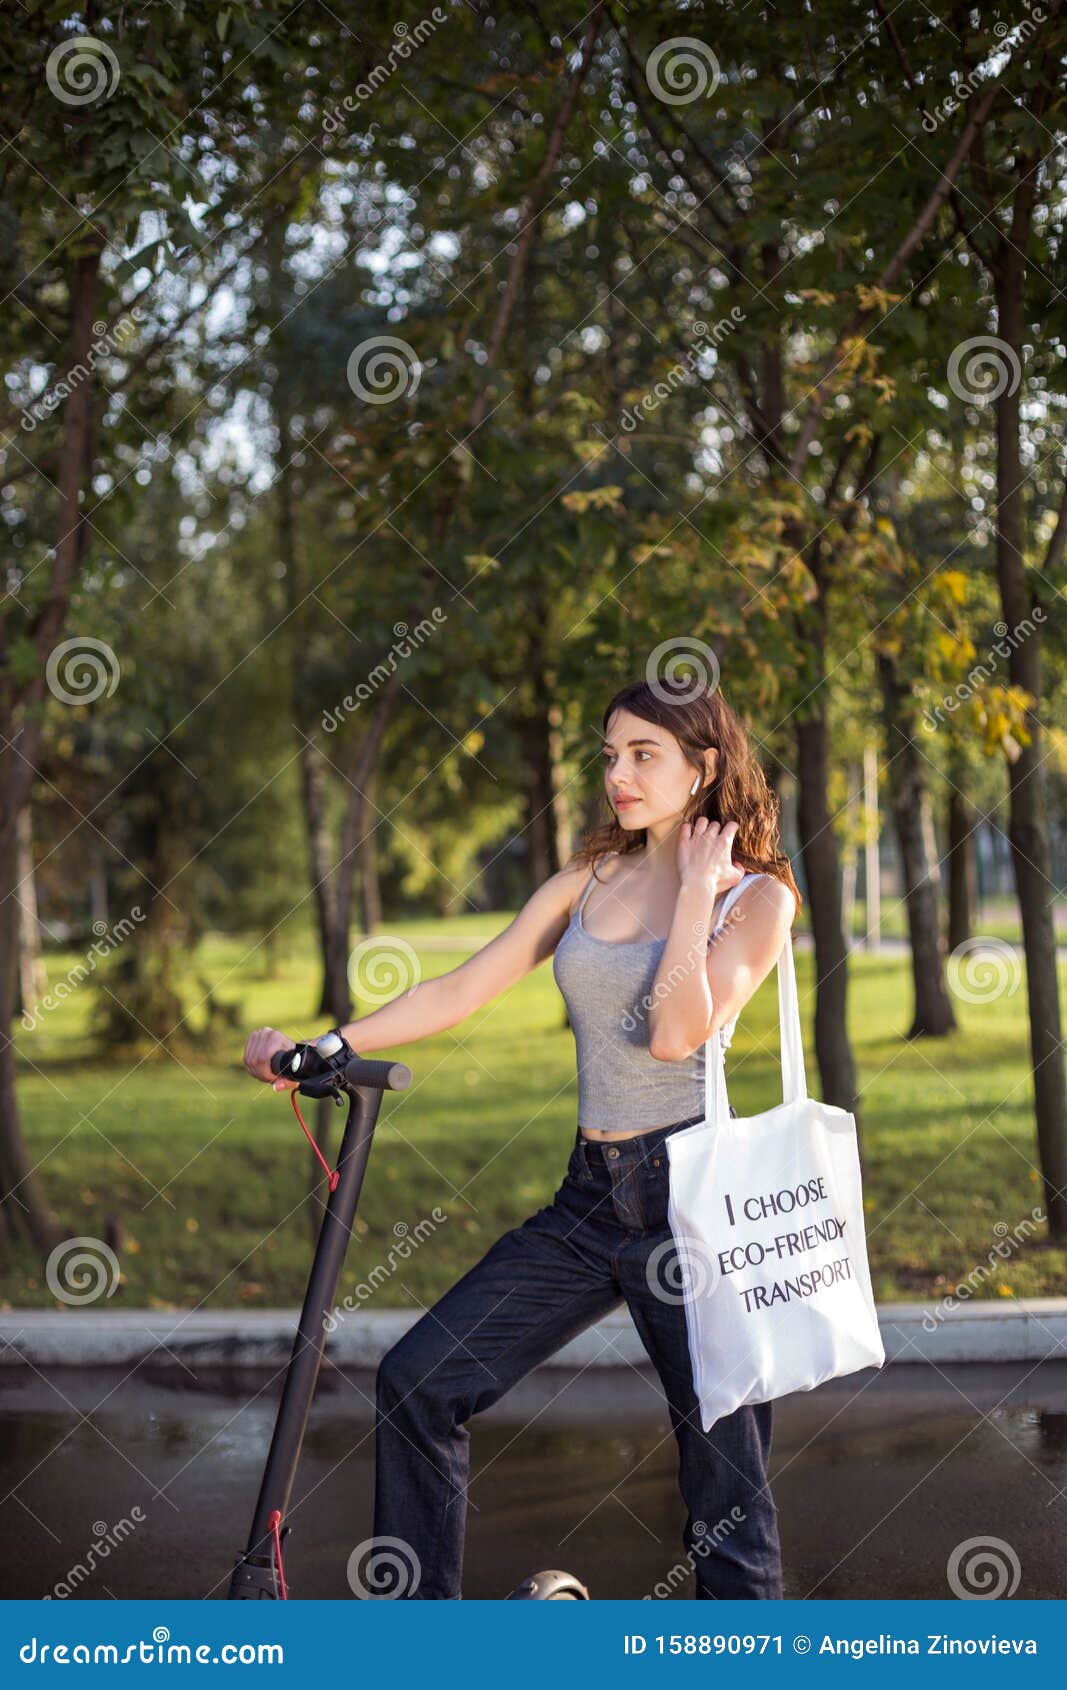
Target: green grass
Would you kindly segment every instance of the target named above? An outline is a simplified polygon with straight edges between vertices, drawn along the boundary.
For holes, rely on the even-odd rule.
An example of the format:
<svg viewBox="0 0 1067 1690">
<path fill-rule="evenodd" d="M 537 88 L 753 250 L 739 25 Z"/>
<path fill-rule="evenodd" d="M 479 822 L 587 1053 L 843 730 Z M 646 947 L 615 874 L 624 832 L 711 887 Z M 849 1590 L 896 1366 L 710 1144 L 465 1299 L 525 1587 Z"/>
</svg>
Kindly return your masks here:
<svg viewBox="0 0 1067 1690">
<path fill-rule="evenodd" d="M 31 1033 L 18 1033 L 22 1122 L 43 1189 L 66 1233 L 102 1237 L 110 1215 L 125 1228 L 119 1287 L 102 1308 L 295 1306 L 303 1293 L 312 1248 L 305 1198 L 309 1152 L 288 1100 L 247 1077 L 241 1064 L 244 1031 L 226 1048 L 192 1058 L 113 1065 L 94 1060 L 85 1034 L 92 987 L 84 984 Z M 432 1302 L 508 1228 L 551 1199 L 564 1171 L 577 1120 L 574 1052 L 549 964 L 452 1031 L 388 1053 L 412 1065 L 411 1091 L 385 1099 L 340 1296 L 379 1268 L 368 1306 L 412 1308 Z M 1026 1057 L 1025 987 L 988 1005 L 955 1004 L 960 1029 L 949 1038 L 905 1043 L 911 989 L 905 960 L 856 954 L 851 963 L 850 1021 L 861 1086 L 869 1244 L 876 1295 L 881 1299 L 939 1297 L 983 1264 L 999 1239 L 1041 1203 Z M 324 1021 L 310 1013 L 317 976 L 310 945 L 297 936 L 273 980 L 263 979 L 240 938 L 212 938 L 197 956 L 197 972 L 220 984 L 220 997 L 240 1004 L 242 1029 L 271 1023 L 298 1037 L 322 1030 Z M 770 1106 L 780 1096 L 774 974 L 743 1012 L 729 1057 L 730 1097 L 741 1115 Z M 1043 1243 L 1044 1227 L 976 1288 L 977 1297 L 1062 1293 L 1067 1251 Z M 458 949 L 423 952 L 424 974 L 442 973 L 501 928 L 505 917 L 462 916 L 448 921 L 393 923 L 391 933 L 454 938 Z M 21 1249 L 2 1261 L 0 1296 L 6 1306 L 58 1307 L 31 1250 Z M 811 1090 L 819 1090 L 810 1035 L 811 955 L 797 956 Z M 401 1261 L 395 1249 L 404 1227 L 413 1235 L 436 1207 L 447 1216 Z M 50 956 L 49 980 L 59 980 L 74 958 Z M 342 1112 L 332 1112 L 335 1152 Z"/>
</svg>

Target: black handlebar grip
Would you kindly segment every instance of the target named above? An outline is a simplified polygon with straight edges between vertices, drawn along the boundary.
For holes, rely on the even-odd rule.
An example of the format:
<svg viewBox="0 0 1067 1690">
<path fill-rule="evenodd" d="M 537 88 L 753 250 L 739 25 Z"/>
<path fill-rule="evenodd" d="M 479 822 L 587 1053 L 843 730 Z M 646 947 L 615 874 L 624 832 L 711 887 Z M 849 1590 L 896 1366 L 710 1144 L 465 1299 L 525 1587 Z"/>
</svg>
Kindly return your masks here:
<svg viewBox="0 0 1067 1690">
<path fill-rule="evenodd" d="M 352 1086 L 366 1086 L 384 1090 L 400 1091 L 408 1088 L 413 1080 L 410 1068 L 403 1063 L 372 1059 L 354 1056 L 347 1065 L 345 1072 L 347 1083 Z"/>
<path fill-rule="evenodd" d="M 413 1080 L 410 1068 L 404 1064 L 385 1060 L 367 1059 L 357 1055 L 350 1060 L 344 1072 L 345 1081 L 350 1087 L 365 1086 L 385 1090 L 399 1091 L 407 1089 Z M 289 1073 L 289 1064 L 298 1047 L 290 1047 L 273 1053 L 270 1062 L 271 1071 L 276 1076 L 292 1079 L 297 1077 Z"/>
</svg>

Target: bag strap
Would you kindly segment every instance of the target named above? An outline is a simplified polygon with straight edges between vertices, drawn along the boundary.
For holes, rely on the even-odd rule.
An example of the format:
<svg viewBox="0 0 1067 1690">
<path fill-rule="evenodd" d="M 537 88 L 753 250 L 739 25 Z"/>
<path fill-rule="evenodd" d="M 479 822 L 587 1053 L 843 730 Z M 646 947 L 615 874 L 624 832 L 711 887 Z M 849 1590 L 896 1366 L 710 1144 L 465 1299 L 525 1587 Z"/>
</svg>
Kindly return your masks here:
<svg viewBox="0 0 1067 1690">
<path fill-rule="evenodd" d="M 790 931 L 786 935 L 777 963 L 783 1103 L 798 1102 L 807 1097 L 807 1089 L 795 965 Z M 726 1088 L 724 1054 L 720 1037 L 718 1031 L 705 1043 L 705 1122 L 715 1125 L 729 1119 L 729 1106 Z M 765 877 L 755 873 L 749 873 L 726 893 L 713 936 L 718 934 L 733 903 L 752 880 Z"/>
</svg>

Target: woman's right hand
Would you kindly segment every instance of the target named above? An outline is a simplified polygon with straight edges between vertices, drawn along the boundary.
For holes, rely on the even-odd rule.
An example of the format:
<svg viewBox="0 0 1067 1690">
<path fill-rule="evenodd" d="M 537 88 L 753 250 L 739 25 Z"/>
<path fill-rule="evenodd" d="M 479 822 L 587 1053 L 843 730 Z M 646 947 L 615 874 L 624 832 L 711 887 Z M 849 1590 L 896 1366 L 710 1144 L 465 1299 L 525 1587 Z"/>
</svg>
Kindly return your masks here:
<svg viewBox="0 0 1067 1690">
<path fill-rule="evenodd" d="M 253 1077 L 270 1084 L 275 1091 L 294 1091 L 298 1082 L 275 1076 L 270 1067 L 271 1058 L 275 1052 L 295 1048 L 295 1041 L 272 1028 L 260 1028 L 251 1033 L 246 1043 L 243 1060 L 246 1068 Z"/>
</svg>

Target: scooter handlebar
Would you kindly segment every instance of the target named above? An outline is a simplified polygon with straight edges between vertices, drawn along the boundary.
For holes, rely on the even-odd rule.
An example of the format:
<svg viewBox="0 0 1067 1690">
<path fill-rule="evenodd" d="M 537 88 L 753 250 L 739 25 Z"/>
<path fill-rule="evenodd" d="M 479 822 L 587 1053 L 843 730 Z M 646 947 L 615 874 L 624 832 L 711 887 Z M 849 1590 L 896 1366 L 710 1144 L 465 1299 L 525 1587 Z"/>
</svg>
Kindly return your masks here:
<svg viewBox="0 0 1067 1690">
<path fill-rule="evenodd" d="M 348 1061 L 343 1071 L 343 1084 L 354 1089 L 362 1086 L 385 1090 L 400 1091 L 409 1088 L 413 1076 L 409 1067 L 403 1063 L 365 1058 L 355 1055 Z M 297 1078 L 289 1070 L 294 1051 L 289 1048 L 273 1053 L 270 1060 L 271 1072 L 280 1077 Z"/>
<path fill-rule="evenodd" d="M 345 1072 L 346 1081 L 351 1087 L 368 1086 L 383 1090 L 402 1091 L 411 1085 L 412 1073 L 409 1067 L 402 1063 L 354 1056 L 348 1063 Z"/>
</svg>

